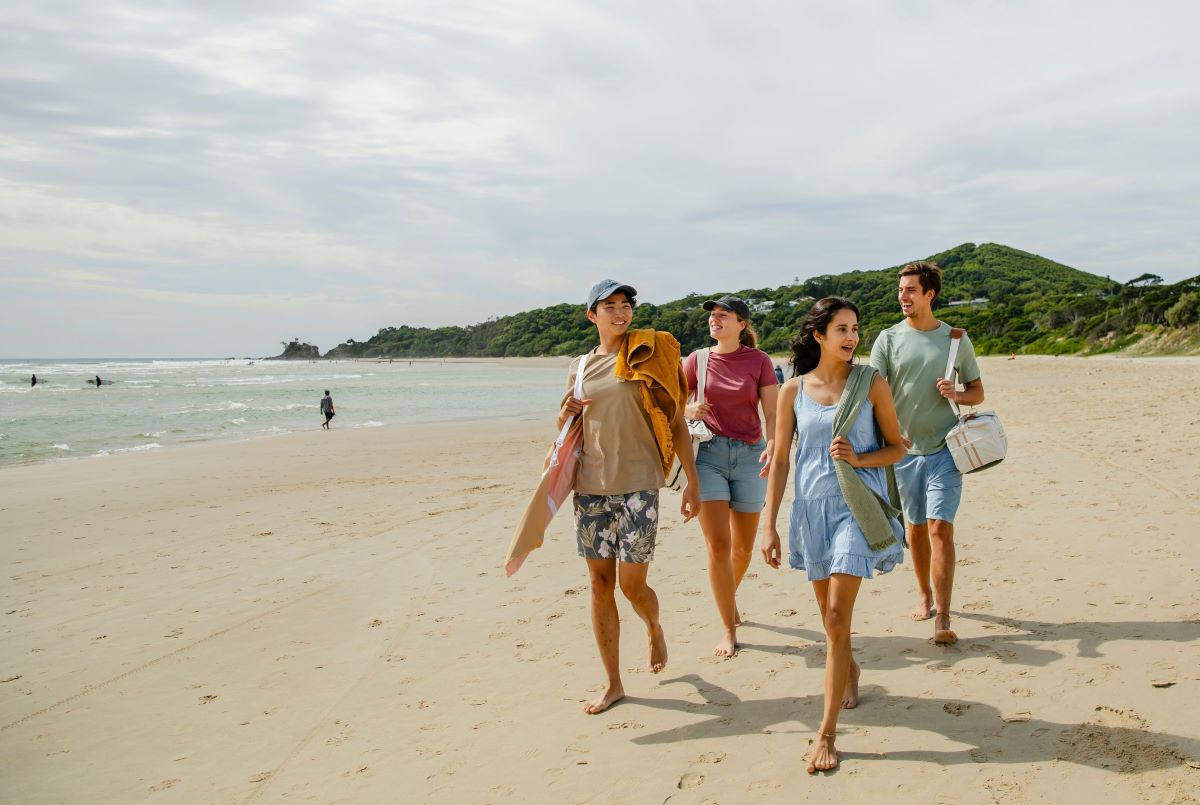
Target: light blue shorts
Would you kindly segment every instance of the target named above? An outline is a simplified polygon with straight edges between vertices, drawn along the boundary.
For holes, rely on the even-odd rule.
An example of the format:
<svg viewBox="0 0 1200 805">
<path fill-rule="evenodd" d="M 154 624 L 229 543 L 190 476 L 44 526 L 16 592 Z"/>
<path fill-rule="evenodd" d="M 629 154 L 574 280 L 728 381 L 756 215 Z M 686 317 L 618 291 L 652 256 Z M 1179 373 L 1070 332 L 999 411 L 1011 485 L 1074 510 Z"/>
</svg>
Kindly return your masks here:
<svg viewBox="0 0 1200 805">
<path fill-rule="evenodd" d="M 762 467 L 758 459 L 767 445 L 763 439 L 752 445 L 742 441 L 714 434 L 710 441 L 701 444 L 696 457 L 697 471 L 699 476 L 701 501 L 729 501 L 731 510 L 741 512 L 760 512 L 764 505 L 767 479 L 758 477 Z"/>
<path fill-rule="evenodd" d="M 953 523 L 960 503 L 962 491 L 962 475 L 956 467 L 948 447 L 943 447 L 939 452 L 929 455 L 906 455 L 894 468 L 906 522 L 919 526 L 931 519 L 935 519 Z"/>
</svg>

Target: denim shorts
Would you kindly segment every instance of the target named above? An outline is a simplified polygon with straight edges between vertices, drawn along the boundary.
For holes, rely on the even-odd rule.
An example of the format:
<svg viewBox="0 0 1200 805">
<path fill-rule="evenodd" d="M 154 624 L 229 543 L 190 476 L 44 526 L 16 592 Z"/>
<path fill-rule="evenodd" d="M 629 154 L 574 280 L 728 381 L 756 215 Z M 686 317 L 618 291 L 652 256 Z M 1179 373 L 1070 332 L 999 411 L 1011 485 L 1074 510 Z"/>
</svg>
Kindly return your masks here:
<svg viewBox="0 0 1200 805">
<path fill-rule="evenodd" d="M 697 472 L 699 476 L 701 501 L 729 501 L 731 510 L 741 512 L 760 512 L 764 505 L 767 480 L 758 476 L 763 467 L 758 460 L 767 444 L 763 439 L 752 445 L 740 440 L 714 434 L 712 440 L 700 444 L 696 457 Z"/>
<path fill-rule="evenodd" d="M 624 494 L 608 495 L 589 495 L 576 492 L 573 499 L 578 555 L 587 559 L 604 559 L 615 558 L 621 562 L 636 564 L 648 563 L 653 559 L 658 523 L 659 490 L 653 489 Z"/>
<path fill-rule="evenodd" d="M 944 446 L 939 452 L 929 455 L 907 455 L 894 467 L 905 518 L 910 524 L 921 525 L 932 519 L 953 523 L 960 503 L 962 491 L 962 475 L 957 468 L 948 447 Z"/>
</svg>

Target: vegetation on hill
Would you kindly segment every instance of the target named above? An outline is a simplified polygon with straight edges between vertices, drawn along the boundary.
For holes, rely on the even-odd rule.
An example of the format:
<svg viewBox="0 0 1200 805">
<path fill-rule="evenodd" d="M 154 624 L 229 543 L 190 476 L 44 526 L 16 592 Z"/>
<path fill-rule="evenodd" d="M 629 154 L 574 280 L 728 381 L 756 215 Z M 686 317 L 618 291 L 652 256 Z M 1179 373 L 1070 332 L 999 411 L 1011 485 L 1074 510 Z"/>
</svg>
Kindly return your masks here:
<svg viewBox="0 0 1200 805">
<path fill-rule="evenodd" d="M 1123 284 L 999 244 L 964 244 L 930 257 L 944 269 L 944 289 L 935 309 L 940 319 L 967 329 L 980 354 L 1013 352 L 1052 354 L 1116 351 L 1165 330 L 1196 328 L 1200 323 L 1200 277 L 1169 285 L 1150 273 Z M 691 295 L 659 305 L 640 300 L 634 316 L 634 326 L 671 331 L 687 352 L 709 344 L 706 316 L 700 306 L 704 300 L 730 291 L 751 303 L 762 349 L 783 353 L 812 301 L 830 295 L 846 296 L 860 306 L 864 350 L 869 347 L 880 330 L 899 320 L 896 290 L 898 267 L 819 276 L 771 289 L 720 289 L 707 296 Z M 420 328 L 405 326 L 384 328 L 364 343 L 351 339 L 329 351 L 325 357 L 502 357 L 580 354 L 595 345 L 595 335 L 583 305 L 563 303 L 463 327 Z M 1176 339 L 1170 343 L 1194 344 L 1197 339 Z"/>
<path fill-rule="evenodd" d="M 267 359 L 270 360 L 306 360 L 321 358 L 320 352 L 318 347 L 306 342 L 302 342 L 298 339 L 294 339 L 289 342 L 280 342 L 284 349 L 281 354 Z"/>
</svg>

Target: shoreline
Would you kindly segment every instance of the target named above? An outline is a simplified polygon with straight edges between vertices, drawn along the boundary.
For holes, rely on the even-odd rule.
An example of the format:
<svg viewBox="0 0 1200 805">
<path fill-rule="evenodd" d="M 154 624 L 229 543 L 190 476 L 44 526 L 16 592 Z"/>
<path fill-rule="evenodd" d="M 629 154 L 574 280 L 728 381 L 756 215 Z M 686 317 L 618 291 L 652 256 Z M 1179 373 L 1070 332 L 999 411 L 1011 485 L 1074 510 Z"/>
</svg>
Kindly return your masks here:
<svg viewBox="0 0 1200 805">
<path fill-rule="evenodd" d="M 307 433 L 307 428 L 250 435 L 236 434 L 223 438 L 208 438 L 162 445 L 153 448 L 130 447 L 79 455 L 53 456 L 35 459 L 6 461 L 0 465 L 0 473 L 9 468 L 69 464 L 80 460 L 109 458 L 128 455 L 152 455 L 222 444 L 243 444 Z M 991 364 L 1015 367 L 1032 364 L 1100 361 L 1105 363 L 1122 362 L 1134 364 L 1189 366 L 1200 365 L 1200 356 L 1123 356 L 1106 354 L 1093 356 L 1020 355 L 1014 360 L 1001 356 L 983 356 L 979 358 L 986 378 Z M 385 428 L 497 421 L 536 421 L 541 415 L 536 413 L 496 417 L 464 416 L 369 425 L 365 424 L 335 426 L 334 431 L 371 431 Z M 518 368 L 567 368 L 573 357 L 539 357 L 539 358 L 437 359 L 413 362 L 434 363 L 509 365 Z M 388 363 L 372 359 L 338 359 L 333 362 Z M 786 367 L 786 355 L 771 354 L 771 361 Z M 554 412 L 548 409 L 545 414 L 548 421 L 552 420 Z M 867 356 L 859 355 L 858 362 L 865 362 Z M 302 361 L 306 363 L 318 363 L 322 361 Z M 318 424 L 312 430 L 322 430 Z"/>
</svg>

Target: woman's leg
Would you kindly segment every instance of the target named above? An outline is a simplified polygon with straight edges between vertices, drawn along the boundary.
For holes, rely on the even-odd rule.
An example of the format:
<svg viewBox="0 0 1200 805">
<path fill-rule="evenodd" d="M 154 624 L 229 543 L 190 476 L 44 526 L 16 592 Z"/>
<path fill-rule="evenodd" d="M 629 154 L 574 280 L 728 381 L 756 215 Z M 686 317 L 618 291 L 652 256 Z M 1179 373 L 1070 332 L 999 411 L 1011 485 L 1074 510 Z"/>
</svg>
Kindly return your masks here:
<svg viewBox="0 0 1200 805">
<path fill-rule="evenodd" d="M 853 608 L 861 583 L 861 577 L 843 574 L 835 574 L 825 581 L 813 583 L 820 605 L 823 601 L 822 612 L 827 641 L 824 711 L 822 720 L 807 767 L 809 773 L 836 768 L 838 760 L 834 745 L 838 716 L 854 662 L 851 652 L 850 637 Z"/>
<path fill-rule="evenodd" d="M 736 633 L 737 615 L 734 597 L 735 587 L 734 571 L 731 559 L 730 509 L 728 500 L 712 500 L 701 503 L 699 517 L 707 548 L 708 572 L 712 592 L 722 623 L 724 632 L 721 640 L 714 649 L 714 656 L 731 657 L 736 653 Z"/>
<path fill-rule="evenodd" d="M 746 573 L 752 559 L 760 516 L 760 511 L 748 512 L 730 511 L 730 522 L 732 538 L 732 550 L 731 559 L 733 568 L 735 593 Z"/>
</svg>

